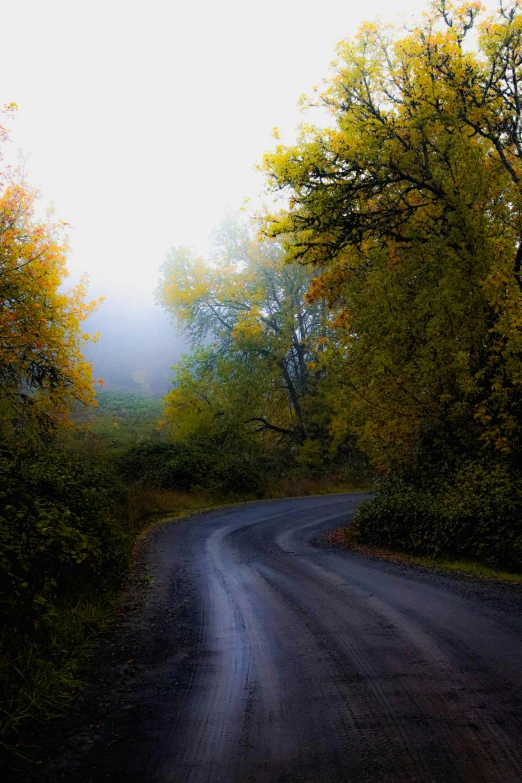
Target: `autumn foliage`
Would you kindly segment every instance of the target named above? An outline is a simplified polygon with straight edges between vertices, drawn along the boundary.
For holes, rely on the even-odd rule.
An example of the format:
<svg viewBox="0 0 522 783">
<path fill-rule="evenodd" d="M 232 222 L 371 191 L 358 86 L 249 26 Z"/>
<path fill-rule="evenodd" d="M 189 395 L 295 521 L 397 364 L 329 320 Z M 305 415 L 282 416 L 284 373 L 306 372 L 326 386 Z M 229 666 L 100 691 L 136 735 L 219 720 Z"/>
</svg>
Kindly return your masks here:
<svg viewBox="0 0 522 783">
<path fill-rule="evenodd" d="M 290 258 L 323 271 L 311 287 L 311 301 L 324 298 L 343 312 L 340 337 L 345 344 L 344 391 L 333 403 L 348 412 L 359 441 L 376 466 L 393 480 L 402 476 L 399 494 L 410 486 L 433 498 L 432 509 L 454 506 L 445 516 L 447 526 L 467 525 L 466 530 L 490 530 L 483 540 L 520 538 L 518 480 L 522 459 L 522 105 L 519 93 L 522 71 L 522 15 L 519 1 L 501 5 L 498 12 L 482 20 L 480 3 L 434 2 L 419 27 L 409 32 L 378 23 L 363 24 L 356 38 L 340 43 L 333 74 L 323 93 L 313 100 L 331 113 L 331 128 L 305 126 L 296 146 L 279 145 L 264 161 L 271 188 L 287 196 L 289 208 L 268 220 L 268 233 L 284 238 Z M 449 486 L 472 485 L 491 497 L 489 482 L 479 480 L 480 475 L 502 475 L 502 489 L 495 504 L 487 503 L 488 523 L 483 528 L 469 496 L 447 495 Z M 405 538 L 430 543 L 430 531 L 439 525 L 436 512 L 423 510 L 423 534 Z M 392 525 L 416 526 L 407 513 L 415 504 L 403 504 Z M 386 523 L 385 501 L 377 509 L 372 535 Z M 506 507 L 509 476 L 517 512 Z M 458 533 L 460 553 L 474 536 Z M 476 45 L 467 45 L 471 28 L 477 29 Z"/>
<path fill-rule="evenodd" d="M 374 23 L 364 24 L 355 39 L 341 43 L 332 79 L 318 101 L 331 113 L 334 124 L 330 129 L 307 127 L 296 147 L 279 147 L 264 161 L 272 187 L 289 195 L 290 209 L 270 222 L 271 234 L 291 236 L 291 257 L 324 270 L 312 289 L 312 294 L 342 305 L 346 315 L 347 372 L 351 386 L 350 403 L 363 444 L 376 463 L 388 469 L 408 454 L 421 437 L 433 438 L 441 449 L 486 449 L 513 454 L 520 451 L 522 286 L 521 279 L 521 108 L 518 93 L 522 64 L 522 21 L 517 2 L 478 27 L 478 51 L 464 48 L 464 38 L 478 15 L 480 4 L 437 3 L 419 28 L 409 33 Z"/>
<path fill-rule="evenodd" d="M 82 345 L 91 338 L 82 331 L 82 323 L 98 304 L 85 302 L 86 280 L 66 292 L 63 287 L 67 275 L 66 262 L 68 248 L 63 223 L 53 221 L 50 216 L 37 218 L 34 211 L 37 193 L 26 184 L 21 174 L 6 169 L 0 180 L 0 379 L 2 390 L 0 396 L 0 444 L 24 444 L 46 438 L 57 426 L 66 424 L 71 404 L 76 400 L 87 405 L 95 400 L 91 366 L 82 356 Z"/>
<path fill-rule="evenodd" d="M 78 655 L 87 634 L 95 626 L 86 610 L 94 595 L 107 593 L 118 581 L 125 569 L 126 555 L 124 537 L 114 526 L 114 506 L 121 488 L 106 465 L 94 465 L 86 458 L 69 456 L 56 448 L 55 438 L 70 426 L 69 414 L 72 404 L 83 407 L 94 402 L 94 387 L 91 369 L 81 350 L 88 338 L 81 324 L 98 303 L 85 303 L 86 281 L 67 291 L 64 287 L 68 247 L 62 223 L 53 220 L 51 215 L 37 216 L 36 191 L 27 185 L 21 171 L 4 166 L 0 174 L 0 752 L 20 743 L 20 728 L 51 713 L 60 706 L 70 689 Z M 0 128 L 1 141 L 8 135 Z"/>
<path fill-rule="evenodd" d="M 70 651 L 85 636 L 88 623 L 82 615 L 71 638 L 70 618 L 83 607 L 102 604 L 126 568 L 129 538 L 114 524 L 117 500 L 127 509 L 137 497 L 182 490 L 193 500 L 202 490 L 244 497 L 265 497 L 277 483 L 316 480 L 338 487 L 380 481 L 372 499 L 361 505 L 351 534 L 362 543 L 431 556 L 457 556 L 522 571 L 522 1 L 501 2 L 496 13 L 486 16 L 479 1 L 433 0 L 419 24 L 410 31 L 373 21 L 362 25 L 355 38 L 339 43 L 335 65 L 322 92 L 312 95 L 306 109 L 322 108 L 321 123 L 304 124 L 294 145 L 277 144 L 261 164 L 278 207 L 252 222 L 230 214 L 217 230 L 206 258 L 184 247 L 174 247 L 166 256 L 156 296 L 192 348 L 176 365 L 159 426 L 155 422 L 160 402 L 109 394 L 102 398 L 97 422 L 81 411 L 95 400 L 91 368 L 83 355 L 83 322 L 98 304 L 86 302 L 86 282 L 66 290 L 67 225 L 37 211 L 37 195 L 20 172 L 4 167 L 0 175 L 0 502 L 0 643 L 0 741 L 17 742 L 19 727 L 55 704 L 51 688 L 33 715 L 32 684 L 51 672 L 61 682 L 75 667 Z M 60 451 L 54 441 L 71 426 L 70 408 L 81 426 Z M 22 662 L 37 661 L 33 672 Z"/>
</svg>

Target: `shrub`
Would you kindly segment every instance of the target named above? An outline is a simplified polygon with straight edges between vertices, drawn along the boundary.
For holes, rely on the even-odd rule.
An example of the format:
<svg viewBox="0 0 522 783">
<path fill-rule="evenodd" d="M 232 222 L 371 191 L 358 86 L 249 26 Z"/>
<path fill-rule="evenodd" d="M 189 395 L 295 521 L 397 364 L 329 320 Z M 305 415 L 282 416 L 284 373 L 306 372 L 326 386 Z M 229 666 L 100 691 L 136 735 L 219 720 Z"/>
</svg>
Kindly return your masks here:
<svg viewBox="0 0 522 783">
<path fill-rule="evenodd" d="M 3 629 L 0 640 L 0 744 L 13 741 L 13 733 L 29 719 L 47 715 L 63 698 L 58 682 L 67 692 L 86 637 L 98 622 L 91 609 L 101 618 L 102 608 L 126 571 L 128 549 L 125 538 L 114 525 L 113 507 L 122 494 L 122 485 L 106 465 L 94 465 L 84 458 L 73 458 L 50 450 L 38 458 L 8 457 L 0 458 L 0 621 Z"/>
<path fill-rule="evenodd" d="M 200 442 L 195 439 L 189 442 L 169 443 L 152 443 L 140 445 L 128 450 L 121 460 L 120 465 L 122 476 L 129 482 L 141 482 L 157 488 L 184 491 L 203 487 L 207 489 L 238 493 L 261 493 L 265 482 L 265 472 L 263 468 L 263 461 L 248 452 L 236 451 L 211 441 Z"/>
<path fill-rule="evenodd" d="M 416 483 L 403 478 L 391 477 L 381 483 L 374 497 L 360 505 L 356 515 L 353 530 L 356 541 L 434 557 L 446 556 L 471 558 L 493 566 L 522 570 L 522 494 L 514 473 L 509 466 L 500 464 L 487 465 L 467 460 L 450 476 L 437 482 Z"/>
<path fill-rule="evenodd" d="M 22 459 L 0 460 L 0 537 L 2 545 L 0 560 L 0 606 L 5 621 L 34 625 L 44 609 L 60 600 L 60 596 L 76 592 L 83 586 L 112 579 L 121 572 L 125 560 L 122 536 L 113 528 L 111 511 L 121 489 L 116 479 L 109 475 L 105 466 L 96 466 L 81 458 L 73 459 L 53 453 L 33 462 Z"/>
</svg>

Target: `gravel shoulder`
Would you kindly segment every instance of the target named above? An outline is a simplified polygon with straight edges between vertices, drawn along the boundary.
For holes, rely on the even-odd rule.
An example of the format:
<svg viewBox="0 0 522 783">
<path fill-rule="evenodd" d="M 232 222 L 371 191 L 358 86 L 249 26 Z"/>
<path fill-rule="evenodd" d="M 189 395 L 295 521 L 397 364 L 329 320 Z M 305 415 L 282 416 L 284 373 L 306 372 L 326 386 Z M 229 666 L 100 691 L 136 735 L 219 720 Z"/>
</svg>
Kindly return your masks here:
<svg viewBox="0 0 522 783">
<path fill-rule="evenodd" d="M 363 494 L 356 494 L 259 502 L 212 512 L 155 527 L 143 542 L 135 573 L 124 593 L 114 625 L 98 642 L 82 693 L 71 703 L 67 716 L 43 734 L 36 752 L 41 763 L 22 770 L 25 781 L 148 781 L 159 783 L 333 783 L 358 781 L 522 781 L 522 588 L 518 585 L 485 584 L 405 565 L 376 560 L 325 545 L 325 533 L 348 522 Z"/>
</svg>

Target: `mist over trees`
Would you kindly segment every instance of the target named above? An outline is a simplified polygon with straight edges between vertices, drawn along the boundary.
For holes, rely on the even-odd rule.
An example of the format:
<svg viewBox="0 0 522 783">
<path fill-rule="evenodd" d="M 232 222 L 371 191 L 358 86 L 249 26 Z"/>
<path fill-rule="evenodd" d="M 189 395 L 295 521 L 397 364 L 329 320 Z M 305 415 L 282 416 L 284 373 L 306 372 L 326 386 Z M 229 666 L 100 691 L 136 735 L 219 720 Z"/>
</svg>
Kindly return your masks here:
<svg viewBox="0 0 522 783">
<path fill-rule="evenodd" d="M 361 506 L 350 534 L 357 542 L 436 557 L 468 558 L 493 566 L 522 571 L 522 111 L 522 11 L 520 2 L 500 3 L 499 11 L 483 18 L 479 4 L 436 1 L 412 31 L 372 22 L 338 46 L 336 63 L 323 91 L 309 102 L 330 113 L 331 126 L 306 124 L 293 145 L 278 144 L 264 158 L 265 181 L 283 208 L 252 220 L 230 214 L 216 230 L 207 258 L 178 245 L 167 253 L 156 292 L 157 306 L 135 292 L 105 290 L 106 302 L 88 301 L 85 283 L 66 291 L 67 225 L 34 214 L 35 191 L 5 165 L 0 176 L 0 707 L 0 746 L 15 747 L 23 726 L 55 712 L 72 690 L 88 637 L 102 625 L 107 602 L 125 576 L 135 536 L 155 517 L 236 500 L 363 486 L 375 488 L 374 497 Z M 105 391 L 94 385 L 101 376 Z"/>
<path fill-rule="evenodd" d="M 191 342 L 193 351 L 178 364 L 174 389 L 166 397 L 165 424 L 176 437 L 189 437 L 201 430 L 227 426 L 247 433 L 267 448 L 294 454 L 297 460 L 307 460 L 316 468 L 335 457 L 344 442 L 334 432 L 336 424 L 330 415 L 328 396 L 335 393 L 336 378 L 332 358 L 343 352 L 335 333 L 337 312 L 322 300 L 310 301 L 307 296 L 317 271 L 295 263 L 289 265 L 282 243 L 269 239 L 257 240 L 247 222 L 231 215 L 216 232 L 212 258 L 208 263 L 185 248 L 173 249 L 165 261 L 158 299 L 176 319 L 179 327 Z"/>
<path fill-rule="evenodd" d="M 100 333 L 96 344 L 89 344 L 85 350 L 85 358 L 92 363 L 95 376 L 103 379 L 105 390 L 127 392 L 160 398 L 168 391 L 172 367 L 189 346 L 173 329 L 168 315 L 155 305 L 151 296 L 146 291 L 142 292 L 123 286 L 105 287 L 103 291 L 104 300 L 98 310 L 87 319 L 86 328 L 93 334 Z"/>
</svg>

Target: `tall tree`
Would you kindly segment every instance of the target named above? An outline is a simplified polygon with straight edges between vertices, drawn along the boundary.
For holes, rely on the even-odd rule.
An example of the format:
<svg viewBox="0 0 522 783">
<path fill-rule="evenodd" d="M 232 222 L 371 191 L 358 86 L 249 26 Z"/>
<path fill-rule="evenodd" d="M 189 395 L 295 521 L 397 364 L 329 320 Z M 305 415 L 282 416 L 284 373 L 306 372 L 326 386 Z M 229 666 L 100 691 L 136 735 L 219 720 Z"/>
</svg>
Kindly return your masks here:
<svg viewBox="0 0 522 783">
<path fill-rule="evenodd" d="M 0 183 L 0 444 L 11 446 L 17 443 L 29 443 L 48 438 L 59 424 L 65 422 L 72 402 L 91 403 L 94 395 L 91 365 L 84 360 L 81 347 L 90 336 L 82 332 L 82 323 L 98 303 L 85 303 L 86 285 L 85 280 L 68 292 L 61 288 L 67 275 L 66 264 L 67 247 L 63 224 L 52 221 L 51 216 L 37 220 L 34 209 L 37 193 L 28 187 L 19 174 L 4 169 Z"/>
<path fill-rule="evenodd" d="M 278 146 L 264 161 L 271 186 L 290 196 L 287 212 L 271 219 L 270 234 L 290 238 L 287 247 L 290 258 L 323 270 L 312 291 L 345 309 L 344 327 L 346 392 L 365 446 L 376 462 L 387 467 L 401 461 L 423 441 L 442 461 L 484 449 L 519 460 L 522 453 L 522 338 L 521 243 L 522 109 L 520 86 L 522 71 L 522 18 L 519 1 L 504 5 L 479 25 L 477 49 L 465 46 L 466 35 L 476 23 L 481 7 L 478 2 L 457 3 L 434 2 L 422 25 L 407 33 L 376 23 L 363 25 L 355 39 L 340 44 L 334 74 L 318 102 L 330 111 L 335 124 L 328 129 L 307 127 L 295 147 Z"/>
<path fill-rule="evenodd" d="M 175 387 L 168 397 L 168 415 L 177 426 L 191 427 L 225 414 L 242 422 L 251 431 L 261 432 L 279 441 L 283 439 L 302 447 L 305 442 L 326 437 L 329 423 L 325 406 L 320 404 L 320 395 L 325 393 L 320 381 L 324 377 L 323 356 L 332 331 L 334 315 L 319 297 L 310 303 L 307 296 L 315 272 L 298 264 L 286 264 L 282 244 L 273 240 L 258 242 L 250 235 L 247 227 L 235 218 L 229 218 L 215 235 L 214 253 L 208 263 L 183 248 L 173 249 L 167 257 L 163 270 L 163 279 L 158 290 L 158 299 L 174 317 L 197 349 L 194 355 L 185 359 L 177 368 Z"/>
</svg>

